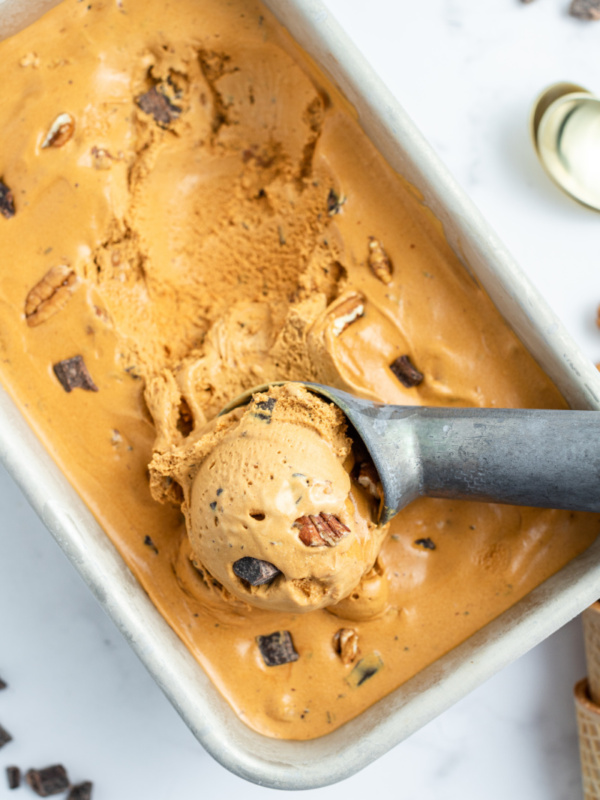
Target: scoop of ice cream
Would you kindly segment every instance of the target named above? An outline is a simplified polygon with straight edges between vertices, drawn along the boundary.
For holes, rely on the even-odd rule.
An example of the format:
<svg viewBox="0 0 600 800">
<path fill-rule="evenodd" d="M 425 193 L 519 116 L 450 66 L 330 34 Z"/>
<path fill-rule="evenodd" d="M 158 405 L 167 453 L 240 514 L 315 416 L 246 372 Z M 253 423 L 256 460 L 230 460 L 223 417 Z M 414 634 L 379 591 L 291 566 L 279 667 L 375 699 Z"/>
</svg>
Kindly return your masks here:
<svg viewBox="0 0 600 800">
<path fill-rule="evenodd" d="M 170 475 L 182 486 L 189 539 L 197 564 L 234 595 L 258 607 L 287 611 L 307 611 L 335 604 L 350 594 L 376 560 L 385 531 L 375 523 L 374 500 L 350 477 L 354 462 L 352 443 L 346 432 L 346 419 L 341 410 L 298 384 L 287 384 L 254 396 L 249 406 L 224 418 L 181 452 L 179 460 L 170 453 Z"/>
</svg>

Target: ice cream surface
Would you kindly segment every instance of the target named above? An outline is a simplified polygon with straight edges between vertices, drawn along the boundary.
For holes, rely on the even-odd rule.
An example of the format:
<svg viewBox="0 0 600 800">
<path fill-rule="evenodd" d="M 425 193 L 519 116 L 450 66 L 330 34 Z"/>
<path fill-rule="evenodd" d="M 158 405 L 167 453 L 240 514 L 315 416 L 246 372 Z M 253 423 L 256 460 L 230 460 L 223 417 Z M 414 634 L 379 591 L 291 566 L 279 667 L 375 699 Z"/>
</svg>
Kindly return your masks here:
<svg viewBox="0 0 600 800">
<path fill-rule="evenodd" d="M 387 528 L 376 525 L 378 505 L 349 474 L 354 466 L 351 441 L 346 434 L 347 421 L 340 409 L 298 384 L 288 384 L 254 395 L 249 405 L 220 419 L 215 429 L 191 438 L 164 453 L 156 454 L 150 466 L 155 496 L 161 500 L 165 492 L 164 480 L 173 480 L 183 489 L 183 508 L 196 567 L 219 581 L 225 589 L 254 606 L 280 611 L 305 612 L 332 605 L 347 597 L 373 566 Z"/>
<path fill-rule="evenodd" d="M 428 499 L 416 500 L 393 520 L 375 562 L 367 544 L 369 477 L 341 468 L 348 445 L 340 428 L 301 427 L 251 418 L 252 407 L 223 423 L 214 417 L 234 396 L 260 383 L 316 381 L 381 402 L 424 405 L 563 408 L 564 400 L 457 258 L 417 193 L 389 168 L 359 127 L 355 113 L 264 7 L 253 0 L 127 0 L 65 1 L 34 24 L 0 44 L 0 378 L 53 457 L 91 509 L 143 588 L 243 721 L 266 735 L 297 739 L 318 737 L 351 719 L 507 609 L 592 543 L 600 527 L 595 515 Z M 346 593 L 344 574 L 352 568 L 362 575 L 357 586 L 336 603 L 303 614 L 296 611 Z M 208 457 L 186 461 L 193 448 L 209 444 L 224 455 L 212 475 Z M 293 474 L 276 453 L 285 433 L 293 447 Z M 252 463 L 237 449 L 244 429 L 253 439 Z M 225 543 L 219 523 L 221 514 L 230 515 L 235 538 Z M 277 608 L 258 608 L 247 600 L 277 595 Z M 305 545 L 299 536 L 330 538 L 336 545 Z M 308 579 L 307 602 L 291 583 Z M 291 498 L 301 497 L 298 517 L 292 520 Z M 293 542 L 281 561 L 279 554 L 284 535 Z M 268 568 L 242 559 L 273 565 L 284 577 L 268 575 Z M 251 532 L 252 552 L 246 553 L 244 523 Z M 254 468 L 262 480 L 249 486 Z"/>
</svg>

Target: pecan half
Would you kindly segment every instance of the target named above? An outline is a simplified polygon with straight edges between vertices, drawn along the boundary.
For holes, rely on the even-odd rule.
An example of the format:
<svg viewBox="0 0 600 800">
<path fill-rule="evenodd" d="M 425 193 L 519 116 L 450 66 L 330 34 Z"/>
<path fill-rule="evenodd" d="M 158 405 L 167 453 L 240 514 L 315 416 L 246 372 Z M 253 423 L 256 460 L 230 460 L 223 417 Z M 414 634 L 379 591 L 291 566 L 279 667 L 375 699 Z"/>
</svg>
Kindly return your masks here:
<svg viewBox="0 0 600 800">
<path fill-rule="evenodd" d="M 333 646 L 335 651 L 340 657 L 343 664 L 348 665 L 354 662 L 360 653 L 359 644 L 359 639 L 358 634 L 355 629 L 349 628 L 341 628 L 334 634 L 333 641 Z"/>
<path fill-rule="evenodd" d="M 0 179 L 0 213 L 7 219 L 9 219 L 15 215 L 15 210 L 13 194 L 9 187 Z"/>
<path fill-rule="evenodd" d="M 374 275 L 386 285 L 391 283 L 392 279 L 392 265 L 389 257 L 380 241 L 371 236 L 369 238 L 369 248 L 368 263 Z"/>
<path fill-rule="evenodd" d="M 371 462 L 364 462 L 360 464 L 357 480 L 358 484 L 364 488 L 370 495 L 377 499 L 381 499 L 383 494 L 381 485 L 377 471 Z"/>
<path fill-rule="evenodd" d="M 411 388 L 420 384 L 424 380 L 424 375 L 412 364 L 408 355 L 403 355 L 396 359 L 390 366 L 392 372 L 405 387 Z"/>
<path fill-rule="evenodd" d="M 362 296 L 358 294 L 352 294 L 337 306 L 334 310 L 335 315 L 333 320 L 332 329 L 334 336 L 339 336 L 354 322 L 365 314 L 365 302 Z"/>
<path fill-rule="evenodd" d="M 298 518 L 294 523 L 294 527 L 298 527 L 300 541 L 307 546 L 311 547 L 318 546 L 334 546 L 351 531 L 350 529 L 335 516 L 326 512 L 322 512 L 318 515 L 308 515 Z"/>
<path fill-rule="evenodd" d="M 592 21 L 596 20 L 600 20 L 600 0 L 572 0 L 572 1 L 569 11 L 570 15 L 583 20 L 588 20 Z"/>
<path fill-rule="evenodd" d="M 74 133 L 75 125 L 73 117 L 67 113 L 63 113 L 58 115 L 52 124 L 42 144 L 42 148 L 54 147 L 55 148 L 61 147 L 69 141 Z"/>
<path fill-rule="evenodd" d="M 66 265 L 59 265 L 50 269 L 38 283 L 28 293 L 25 304 L 25 315 L 29 326 L 37 326 L 48 319 L 65 306 L 73 291 L 78 278 L 71 268 Z"/>
</svg>

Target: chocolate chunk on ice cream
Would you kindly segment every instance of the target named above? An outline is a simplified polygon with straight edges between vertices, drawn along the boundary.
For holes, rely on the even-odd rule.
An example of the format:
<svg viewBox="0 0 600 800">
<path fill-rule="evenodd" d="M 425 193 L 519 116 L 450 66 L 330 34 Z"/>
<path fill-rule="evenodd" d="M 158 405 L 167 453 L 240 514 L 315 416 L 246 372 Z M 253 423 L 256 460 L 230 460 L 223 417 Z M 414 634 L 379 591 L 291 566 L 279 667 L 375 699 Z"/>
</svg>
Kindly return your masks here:
<svg viewBox="0 0 600 800">
<path fill-rule="evenodd" d="M 344 412 L 299 384 L 289 383 L 255 395 L 247 407 L 230 412 L 206 432 L 155 455 L 149 467 L 156 497 L 161 498 L 163 480 L 173 480 L 183 489 L 183 505 L 190 541 L 197 563 L 235 596 L 255 606 L 274 610 L 307 612 L 335 604 L 347 596 L 373 566 L 387 528 L 376 524 L 372 518 L 373 504 L 364 500 L 362 488 L 349 477 L 354 463 Z"/>
</svg>

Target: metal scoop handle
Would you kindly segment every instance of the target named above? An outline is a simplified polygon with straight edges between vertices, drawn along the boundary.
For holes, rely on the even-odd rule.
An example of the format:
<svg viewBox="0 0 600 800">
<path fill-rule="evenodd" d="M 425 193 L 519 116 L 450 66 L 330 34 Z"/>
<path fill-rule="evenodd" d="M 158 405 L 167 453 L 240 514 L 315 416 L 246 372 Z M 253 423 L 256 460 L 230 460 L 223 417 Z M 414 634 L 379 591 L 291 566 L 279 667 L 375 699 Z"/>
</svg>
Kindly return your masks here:
<svg viewBox="0 0 600 800">
<path fill-rule="evenodd" d="M 383 485 L 385 506 L 381 518 L 388 520 L 417 496 L 426 496 L 587 511 L 600 511 L 600 412 L 582 411 L 417 407 L 382 405 L 362 400 L 330 387 L 311 385 L 312 389 L 332 399 L 345 413 L 368 449 Z"/>
<path fill-rule="evenodd" d="M 343 391 L 315 383 L 304 383 L 308 389 L 334 402 L 343 411 L 368 450 L 382 482 L 384 497 L 381 519 L 384 523 L 411 501 L 420 496 L 479 501 L 585 511 L 600 511 L 600 412 L 590 411 L 420 407 L 385 405 L 357 398 Z M 248 402 L 253 393 L 269 388 L 266 384 L 246 392 L 229 405 L 225 411 Z"/>
</svg>

